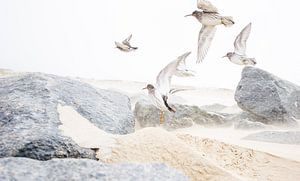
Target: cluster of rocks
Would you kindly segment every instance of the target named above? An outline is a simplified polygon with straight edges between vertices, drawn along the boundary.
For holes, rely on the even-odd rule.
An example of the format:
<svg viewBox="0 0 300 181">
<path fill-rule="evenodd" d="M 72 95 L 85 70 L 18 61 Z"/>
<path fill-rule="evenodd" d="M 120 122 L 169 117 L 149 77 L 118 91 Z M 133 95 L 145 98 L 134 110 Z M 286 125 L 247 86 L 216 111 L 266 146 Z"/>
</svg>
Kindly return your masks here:
<svg viewBox="0 0 300 181">
<path fill-rule="evenodd" d="M 80 147 L 71 138 L 64 136 L 59 128 L 61 124 L 57 108 L 58 104 L 71 106 L 81 115 L 99 128 L 109 133 L 116 134 L 124 134 L 133 133 L 135 124 L 133 114 L 131 110 L 130 101 L 128 97 L 119 93 L 111 91 L 97 89 L 87 84 L 67 78 L 51 75 L 36 73 L 25 74 L 0 78 L 0 180 L 108 180 L 187 180 L 186 177 L 174 169 L 170 168 L 163 164 L 138 164 L 134 163 L 110 165 L 101 163 L 96 160 L 94 149 Z"/>
<path fill-rule="evenodd" d="M 241 79 L 237 87 L 234 98 L 241 109 L 242 112 L 235 114 L 225 114 L 217 111 L 227 108 L 226 106 L 220 105 L 204 106 L 200 108 L 196 106 L 182 105 L 176 104 L 172 105 L 177 111 L 175 114 L 171 113 L 166 113 L 164 117 L 165 121 L 164 126 L 169 129 L 188 127 L 194 124 L 199 124 L 205 126 L 225 126 L 233 124 L 236 129 L 261 129 L 266 128 L 270 125 L 291 126 L 297 125 L 297 120 L 300 119 L 300 87 L 287 81 L 281 79 L 263 70 L 252 67 L 245 67 L 243 70 Z M 160 111 L 153 106 L 144 96 L 135 104 L 135 117 L 141 127 L 154 126 L 159 125 L 159 117 Z M 208 111 L 211 107 L 215 111 Z"/>
<path fill-rule="evenodd" d="M 99 128 L 111 134 L 126 134 L 134 132 L 136 121 L 140 127 L 159 126 L 160 111 L 152 105 L 146 96 L 142 96 L 137 99 L 134 110 L 131 110 L 130 98 L 120 93 L 112 91 L 97 89 L 87 84 L 68 78 L 38 73 L 24 73 L 0 78 L 0 180 L 108 180 L 188 180 L 183 174 L 163 164 L 140 164 L 136 163 L 116 164 L 106 164 L 96 161 L 95 150 L 81 147 L 70 138 L 65 136 L 59 128 L 61 124 L 57 108 L 58 104 L 70 106 L 85 118 Z M 200 107 L 188 105 L 176 104 L 171 105 L 176 109 L 176 113 L 164 113 L 164 127 L 168 129 L 186 128 L 196 124 L 210 127 L 234 125 L 238 129 L 263 129 L 270 125 L 276 125 L 295 126 L 300 118 L 300 87 L 283 80 L 263 70 L 252 67 L 245 67 L 234 97 L 242 112 L 237 114 L 227 114 L 220 112 L 227 106 L 217 105 Z M 286 132 L 263 131 L 246 137 L 244 139 L 294 144 L 300 144 L 300 131 Z"/>
</svg>

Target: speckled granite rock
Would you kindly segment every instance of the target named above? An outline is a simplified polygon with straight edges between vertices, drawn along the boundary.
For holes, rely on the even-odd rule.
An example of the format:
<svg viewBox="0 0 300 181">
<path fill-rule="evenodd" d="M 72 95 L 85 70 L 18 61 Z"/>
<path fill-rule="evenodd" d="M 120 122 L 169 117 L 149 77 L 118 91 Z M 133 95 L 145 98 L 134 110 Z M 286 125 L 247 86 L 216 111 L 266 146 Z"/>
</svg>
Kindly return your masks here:
<svg viewBox="0 0 300 181">
<path fill-rule="evenodd" d="M 261 131 L 263 132 L 255 133 L 251 134 L 243 138 L 244 139 L 256 141 L 260 141 L 267 142 L 285 144 L 293 144 L 300 145 L 300 131 Z"/>
<path fill-rule="evenodd" d="M 246 66 L 243 70 L 241 79 L 237 87 L 235 94 L 235 99 L 239 107 L 245 111 L 249 113 L 262 118 L 261 120 L 268 124 L 281 124 L 296 125 L 296 119 L 300 119 L 300 87 L 287 81 L 281 79 L 263 70 L 254 67 L 250 67 Z"/>
<path fill-rule="evenodd" d="M 200 125 L 209 126 L 215 126 L 224 125 L 228 123 L 224 116 L 220 114 L 205 111 L 196 106 L 173 104 L 175 105 L 170 105 L 176 109 L 176 113 L 165 112 L 164 117 L 165 118 L 164 127 L 170 129 L 174 129 L 188 127 L 192 126 L 195 123 Z M 155 126 L 159 125 L 160 111 L 154 106 L 151 103 L 148 99 L 144 98 L 136 102 L 134 113 L 136 118 L 136 119 L 141 127 L 148 127 Z"/>
<path fill-rule="evenodd" d="M 27 157 L 42 160 L 47 160 L 53 158 L 77 157 L 86 158 L 95 158 L 93 150 L 80 148 L 76 143 L 69 138 L 63 136 L 57 126 L 61 124 L 57 110 L 57 105 L 59 104 L 72 106 L 76 110 L 82 115 L 98 127 L 108 132 L 118 134 L 126 134 L 134 131 L 134 122 L 133 115 L 130 109 L 130 102 L 128 97 L 115 92 L 103 90 L 97 90 L 89 85 L 72 79 L 56 76 L 37 73 L 31 73 L 18 76 L 8 77 L 0 79 L 0 157 L 16 156 Z"/>
<path fill-rule="evenodd" d="M 106 180 L 115 181 L 162 181 L 160 180 L 169 181 L 188 181 L 187 177 L 178 171 L 163 164 L 156 163 L 148 164 L 129 163 L 117 164 L 106 164 L 87 159 L 54 159 L 47 161 L 39 161 L 26 158 L 11 158 L 4 158 L 0 159 L 0 180 L 29 181 L 41 181 L 39 180 L 47 181 L 68 180 L 79 181 L 83 180 L 88 181 L 108 181 Z"/>
</svg>

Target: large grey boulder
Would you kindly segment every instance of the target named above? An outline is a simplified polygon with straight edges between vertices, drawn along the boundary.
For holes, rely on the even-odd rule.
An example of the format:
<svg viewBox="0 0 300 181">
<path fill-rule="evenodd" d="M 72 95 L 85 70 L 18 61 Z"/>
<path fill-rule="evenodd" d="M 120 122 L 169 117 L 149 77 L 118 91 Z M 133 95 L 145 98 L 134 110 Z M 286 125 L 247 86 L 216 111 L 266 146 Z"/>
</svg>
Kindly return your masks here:
<svg viewBox="0 0 300 181">
<path fill-rule="evenodd" d="M 227 119 L 223 115 L 212 112 L 208 112 L 203 110 L 196 106 L 183 105 L 177 104 L 170 104 L 176 111 L 175 113 L 169 112 L 164 112 L 164 127 L 170 129 L 174 129 L 188 127 L 192 126 L 195 123 L 200 125 L 209 126 L 214 126 L 225 125 L 228 123 Z M 135 103 L 135 108 L 134 113 L 137 121 L 141 127 L 150 127 L 159 125 L 160 115 L 160 110 L 155 107 L 155 106 L 151 104 L 150 100 L 144 97 Z"/>
<path fill-rule="evenodd" d="M 300 131 L 261 131 L 263 132 L 254 133 L 247 136 L 242 139 L 257 141 L 267 142 L 285 144 L 291 144 L 300 145 Z"/>
<path fill-rule="evenodd" d="M 293 125 L 296 123 L 296 119 L 300 119 L 300 87 L 287 81 L 281 79 L 263 70 L 257 68 L 251 67 L 245 67 L 242 72 L 242 76 L 235 93 L 235 99 L 239 107 L 245 111 L 256 116 L 261 118 L 259 120 L 264 122 L 268 124 L 275 123 L 287 123 Z"/>
<path fill-rule="evenodd" d="M 41 181 L 39 180 L 48 181 L 67 180 L 80 181 L 84 180 L 105 181 L 161 181 L 161 180 L 168 181 L 188 181 L 187 177 L 181 173 L 163 164 L 156 163 L 150 164 L 125 163 L 121 164 L 106 164 L 91 160 L 85 159 L 54 159 L 47 161 L 39 161 L 26 158 L 2 158 L 0 161 L 0 180 L 29 181 Z"/>
<path fill-rule="evenodd" d="M 47 160 L 53 158 L 77 157 L 86 158 L 95 158 L 93 150 L 81 148 L 69 138 L 64 136 L 58 128 L 61 124 L 57 110 L 57 105 L 59 104 L 72 106 L 79 113 L 98 127 L 108 132 L 118 134 L 126 134 L 134 131 L 134 122 L 133 115 L 130 109 L 130 103 L 129 98 L 118 93 L 104 90 L 97 90 L 87 84 L 83 83 L 67 78 L 51 75 L 36 73 L 24 74 L 26 75 L 2 78 L 0 80 L 0 157 L 16 156 L 27 157 L 42 160 Z"/>
</svg>

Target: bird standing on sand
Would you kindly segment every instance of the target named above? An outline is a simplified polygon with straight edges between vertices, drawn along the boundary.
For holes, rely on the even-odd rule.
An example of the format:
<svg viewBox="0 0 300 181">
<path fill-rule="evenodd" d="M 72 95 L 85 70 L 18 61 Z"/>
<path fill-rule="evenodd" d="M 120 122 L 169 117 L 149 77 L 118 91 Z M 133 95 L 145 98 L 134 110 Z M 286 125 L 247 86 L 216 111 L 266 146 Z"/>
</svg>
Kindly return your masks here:
<svg viewBox="0 0 300 181">
<path fill-rule="evenodd" d="M 233 63 L 240 65 L 255 65 L 256 63 L 256 62 L 255 58 L 248 58 L 246 55 L 246 43 L 248 38 L 251 31 L 251 23 L 249 23 L 239 34 L 236 38 L 234 42 L 234 46 L 235 48 L 234 52 L 230 52 L 228 53 L 224 56 L 222 57 L 228 57 L 229 60 Z"/>
<path fill-rule="evenodd" d="M 117 48 L 122 51 L 124 52 L 128 52 L 138 49 L 137 47 L 134 47 L 130 45 L 130 41 L 132 37 L 132 33 L 130 36 L 123 41 L 121 42 L 123 43 L 115 42 L 116 48 Z"/>
<path fill-rule="evenodd" d="M 234 22 L 232 18 L 228 16 L 223 16 L 219 15 L 218 10 L 215 6 L 212 5 L 209 1 L 203 0 L 197 0 L 197 5 L 198 9 L 200 9 L 203 11 L 195 11 L 191 14 L 185 16 L 185 17 L 190 16 L 192 16 L 196 18 L 202 25 L 202 27 L 199 33 L 198 40 L 198 46 L 197 59 L 196 63 L 199 63 L 204 60 L 216 31 L 216 26 L 218 25 L 222 25 L 222 24 L 226 27 L 228 27 L 234 24 Z"/>
<path fill-rule="evenodd" d="M 144 88 L 142 89 L 147 89 L 149 97 L 153 105 L 158 108 L 161 112 L 160 113 L 160 123 L 161 125 L 164 121 L 164 112 L 169 111 L 175 113 L 176 110 L 173 108 L 168 104 L 168 100 L 169 94 L 171 94 L 177 92 L 176 90 L 172 89 L 170 89 L 171 80 L 173 75 L 176 75 L 182 77 L 186 77 L 193 76 L 193 73 L 186 69 L 185 64 L 185 60 L 187 57 L 192 52 L 188 52 L 180 56 L 175 60 L 170 63 L 159 72 L 156 79 L 156 85 L 149 84 Z"/>
</svg>

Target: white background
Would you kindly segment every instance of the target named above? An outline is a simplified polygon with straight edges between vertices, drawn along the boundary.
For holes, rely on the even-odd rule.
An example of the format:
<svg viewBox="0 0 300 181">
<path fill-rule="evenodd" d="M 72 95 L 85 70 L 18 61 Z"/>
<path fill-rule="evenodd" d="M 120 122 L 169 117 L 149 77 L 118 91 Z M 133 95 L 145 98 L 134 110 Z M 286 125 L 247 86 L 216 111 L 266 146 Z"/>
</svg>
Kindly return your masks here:
<svg viewBox="0 0 300 181">
<path fill-rule="evenodd" d="M 233 50 L 233 42 L 236 36 L 246 24 L 252 21 L 252 30 L 248 42 L 247 53 L 249 57 L 255 57 L 258 63 L 257 67 L 264 69 L 280 77 L 300 85 L 300 49 L 299 2 L 294 0 L 211 0 L 213 4 L 217 6 L 221 14 L 234 17 L 236 24 L 229 28 L 219 26 L 207 56 L 202 64 L 195 64 L 198 34 L 201 27 L 200 23 L 192 17 L 184 18 L 184 15 L 189 14 L 196 9 L 196 0 L 59 0 L 0 0 L 0 68 L 24 71 L 36 71 L 62 75 L 76 76 L 101 79 L 114 79 L 144 81 L 153 82 L 158 72 L 167 64 L 186 51 L 193 51 L 186 61 L 190 67 L 197 71 L 197 76 L 193 78 L 174 78 L 173 83 L 205 87 L 222 87 L 234 89 L 240 78 L 240 74 L 243 67 L 233 64 L 226 59 L 220 58 L 227 52 Z M 114 48 L 114 41 L 122 41 L 131 33 L 133 34 L 132 45 L 140 47 L 136 52 L 124 53 Z"/>
</svg>

